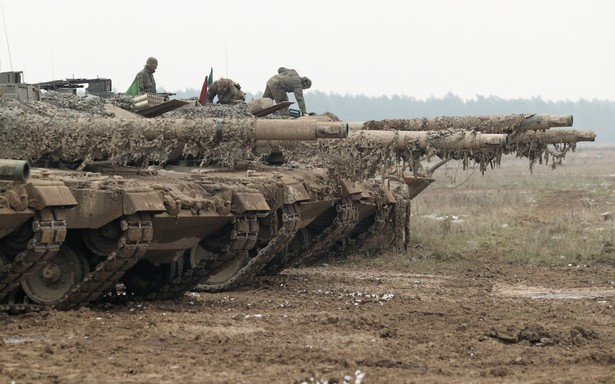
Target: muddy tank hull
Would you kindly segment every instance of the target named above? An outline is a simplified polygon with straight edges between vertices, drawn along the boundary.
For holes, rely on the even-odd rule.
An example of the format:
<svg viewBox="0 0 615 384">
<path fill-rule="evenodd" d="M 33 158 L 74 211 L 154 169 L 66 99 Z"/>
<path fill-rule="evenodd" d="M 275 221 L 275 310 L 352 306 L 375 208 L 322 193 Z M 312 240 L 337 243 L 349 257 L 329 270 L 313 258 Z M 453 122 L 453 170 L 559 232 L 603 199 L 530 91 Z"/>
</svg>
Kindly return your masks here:
<svg viewBox="0 0 615 384">
<path fill-rule="evenodd" d="M 29 179 L 24 183 L 15 182 L 2 194 L 1 223 L 2 264 L 11 268 L 3 274 L 2 298 L 5 309 L 47 307 L 68 310 L 109 298 L 120 283 L 125 287 L 124 294 L 153 299 L 165 299 L 180 296 L 188 290 L 198 289 L 213 292 L 231 289 L 246 284 L 258 275 L 276 273 L 289 266 L 323 253 L 345 237 L 357 237 L 376 228 L 370 223 L 384 221 L 372 218 L 385 211 L 380 207 L 396 203 L 393 195 L 382 190 L 381 186 L 345 183 L 343 188 L 333 190 L 324 171 L 279 168 L 273 173 L 267 168 L 248 172 L 201 168 L 195 174 L 180 166 L 136 172 L 128 176 L 124 169 L 118 174 L 33 168 Z M 367 220 L 371 225 L 358 224 Z M 295 240 L 300 232 L 302 241 Z"/>
</svg>

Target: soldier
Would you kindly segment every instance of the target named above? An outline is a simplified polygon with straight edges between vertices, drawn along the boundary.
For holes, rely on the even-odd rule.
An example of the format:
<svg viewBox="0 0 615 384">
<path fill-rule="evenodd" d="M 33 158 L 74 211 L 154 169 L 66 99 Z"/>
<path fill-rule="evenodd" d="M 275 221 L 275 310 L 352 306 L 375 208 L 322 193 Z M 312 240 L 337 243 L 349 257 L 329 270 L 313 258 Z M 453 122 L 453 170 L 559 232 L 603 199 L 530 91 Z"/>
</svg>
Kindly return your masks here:
<svg viewBox="0 0 615 384">
<path fill-rule="evenodd" d="M 214 98 L 217 96 L 217 103 L 222 104 L 234 104 L 245 100 L 245 93 L 241 90 L 241 86 L 237 83 L 230 79 L 220 78 L 219 80 L 215 81 L 207 91 L 206 98 L 206 102 L 213 103 Z"/>
<path fill-rule="evenodd" d="M 303 115 L 307 115 L 305 101 L 303 95 L 303 90 L 311 87 L 311 80 L 306 77 L 300 77 L 294 69 L 289 69 L 281 66 L 278 70 L 278 74 L 270 78 L 267 83 L 266 88 L 263 94 L 263 98 L 273 98 L 277 104 L 278 103 L 288 100 L 287 92 L 293 92 L 302 114 Z"/>
<path fill-rule="evenodd" d="M 148 57 L 146 64 L 142 70 L 138 72 L 136 76 L 138 80 L 139 88 L 139 94 L 150 93 L 156 93 L 156 85 L 155 80 L 153 75 L 157 68 L 158 63 L 157 59 L 153 57 Z"/>
</svg>

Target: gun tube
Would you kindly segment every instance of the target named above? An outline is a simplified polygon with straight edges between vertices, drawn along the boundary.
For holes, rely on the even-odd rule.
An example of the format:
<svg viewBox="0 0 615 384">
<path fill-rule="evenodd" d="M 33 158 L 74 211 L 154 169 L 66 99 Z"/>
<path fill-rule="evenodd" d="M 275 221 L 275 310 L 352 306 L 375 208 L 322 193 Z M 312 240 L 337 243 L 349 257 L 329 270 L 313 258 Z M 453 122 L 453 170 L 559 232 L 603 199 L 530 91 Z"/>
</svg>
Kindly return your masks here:
<svg viewBox="0 0 615 384">
<path fill-rule="evenodd" d="M 413 131 L 431 131 L 447 129 L 470 129 L 485 132 L 489 131 L 489 128 L 498 127 L 503 130 L 508 131 L 545 130 L 554 127 L 569 127 L 573 125 L 573 115 L 532 114 L 523 116 L 518 115 L 474 116 L 460 116 L 429 118 L 404 119 L 358 122 L 353 122 L 349 123 L 349 130 L 390 130 Z"/>
<path fill-rule="evenodd" d="M 27 162 L 20 160 L 0 159 L 0 180 L 25 181 L 29 176 L 30 168 Z"/>
<path fill-rule="evenodd" d="M 207 137 L 207 131 L 212 136 L 216 136 L 216 141 L 226 141 L 225 133 L 244 129 L 256 140 L 294 141 L 299 140 L 316 140 L 320 138 L 346 138 L 348 133 L 348 124 L 344 122 L 326 122 L 311 120 L 298 120 L 248 119 L 239 120 L 206 118 L 190 120 L 183 119 L 171 120 L 158 120 L 159 124 L 153 128 L 148 125 L 148 120 L 132 122 L 134 130 L 138 130 L 149 140 L 156 140 L 162 132 L 167 139 L 191 139 L 194 135 L 193 129 L 200 129 Z"/>
<path fill-rule="evenodd" d="M 595 141 L 596 134 L 592 131 L 566 130 L 557 130 L 553 131 L 546 131 L 524 132 L 509 136 L 509 144 L 511 145 L 538 142 L 548 144 L 555 144 L 562 143 L 571 144 L 582 141 L 587 141 L 591 142 Z"/>
<path fill-rule="evenodd" d="M 496 148 L 505 147 L 508 143 L 506 134 L 488 134 L 477 132 L 457 132 L 452 134 L 442 135 L 434 134 L 434 132 L 422 131 L 351 131 L 349 135 L 349 139 L 359 139 L 363 137 L 368 139 L 385 145 L 394 144 L 397 150 L 408 150 L 408 144 L 413 144 L 419 149 L 424 150 L 431 146 L 438 149 L 449 149 L 454 150 Z"/>
<path fill-rule="evenodd" d="M 257 119 L 255 123 L 254 132 L 256 140 L 274 140 L 278 141 L 299 140 L 315 140 L 321 138 L 345 138 L 348 134 L 348 123 L 344 122 L 327 122 L 308 119 L 284 120 L 262 119 Z"/>
<path fill-rule="evenodd" d="M 90 159 L 94 161 L 124 161 L 121 159 L 135 159 L 143 154 L 153 154 L 161 158 L 182 153 L 187 148 L 190 153 L 205 153 L 223 143 L 229 148 L 242 148 L 261 140 L 292 141 L 306 141 L 347 137 L 347 122 L 326 122 L 310 120 L 280 120 L 251 118 L 243 119 L 220 119 L 208 118 L 186 119 L 113 119 L 109 118 L 91 119 L 69 116 L 58 116 L 51 119 L 36 115 L 29 116 L 28 124 L 24 125 L 22 116 L 11 111 L 4 111 L 0 116 L 3 123 L 0 127 L 0 135 L 6 145 L 0 147 L 0 158 L 25 160 L 49 157 L 59 161 L 75 162 Z M 40 137 L 42 131 L 47 139 L 40 143 L 33 139 Z M 106 144 L 97 146 L 102 141 Z"/>
<path fill-rule="evenodd" d="M 534 114 L 526 117 L 520 129 L 531 130 L 540 130 L 547 129 L 553 127 L 571 127 L 573 124 L 573 115 L 558 115 L 542 114 L 544 115 Z"/>
</svg>

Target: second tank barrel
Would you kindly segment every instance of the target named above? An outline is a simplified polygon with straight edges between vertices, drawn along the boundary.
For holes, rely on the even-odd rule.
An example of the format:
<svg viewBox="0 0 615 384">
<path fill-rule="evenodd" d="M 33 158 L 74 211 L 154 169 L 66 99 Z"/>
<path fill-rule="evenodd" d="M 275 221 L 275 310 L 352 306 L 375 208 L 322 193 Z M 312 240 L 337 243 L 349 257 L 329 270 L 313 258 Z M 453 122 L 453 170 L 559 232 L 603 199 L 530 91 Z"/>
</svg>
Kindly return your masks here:
<svg viewBox="0 0 615 384">
<path fill-rule="evenodd" d="M 373 120 L 364 122 L 349 123 L 349 130 L 388 130 L 411 131 L 429 131 L 449 129 L 457 129 L 472 130 L 487 133 L 509 133 L 514 131 L 533 130 L 544 130 L 553 127 L 565 127 L 572 126 L 573 122 L 573 115 L 567 115 L 535 114 L 528 114 L 522 115 L 517 115 L 470 116 L 445 116 L 433 118 L 399 119 L 388 119 L 377 121 Z"/>
<path fill-rule="evenodd" d="M 409 146 L 413 146 L 417 149 L 425 150 L 429 147 L 440 149 L 463 150 L 493 148 L 498 148 L 506 146 L 507 142 L 507 134 L 486 134 L 478 132 L 473 132 L 461 131 L 444 134 L 439 134 L 435 132 L 419 131 L 351 131 L 348 138 L 356 140 L 363 138 L 386 145 L 394 144 L 397 150 L 409 150 Z"/>
<path fill-rule="evenodd" d="M 570 144 L 583 141 L 588 142 L 593 142 L 597 135 L 592 131 L 568 130 L 554 130 L 550 131 L 523 132 L 509 136 L 509 144 L 521 144 L 534 142 L 538 142 L 546 144 L 556 144 L 560 143 L 565 144 Z"/>
</svg>

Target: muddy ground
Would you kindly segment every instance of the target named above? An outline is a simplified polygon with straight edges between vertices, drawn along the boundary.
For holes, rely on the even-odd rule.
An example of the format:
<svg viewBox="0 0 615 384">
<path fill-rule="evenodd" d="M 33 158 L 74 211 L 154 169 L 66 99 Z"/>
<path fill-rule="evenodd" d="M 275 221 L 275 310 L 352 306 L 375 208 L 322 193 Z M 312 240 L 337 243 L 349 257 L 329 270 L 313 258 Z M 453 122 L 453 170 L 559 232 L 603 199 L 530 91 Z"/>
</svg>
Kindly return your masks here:
<svg viewBox="0 0 615 384">
<path fill-rule="evenodd" d="M 276 277 L 265 277 L 238 291 L 217 294 L 189 293 L 180 300 L 164 302 L 129 302 L 122 304 L 94 306 L 67 312 L 51 311 L 10 316 L 0 313 L 0 384 L 14 383 L 358 383 L 613 383 L 615 379 L 615 261 L 612 247 L 595 262 L 590 254 L 566 262 L 525 264 L 503 256 L 504 251 L 515 247 L 515 238 L 503 236 L 497 246 L 480 247 L 475 253 L 435 260 L 420 256 L 430 244 L 418 244 L 407 254 L 379 254 L 369 257 L 357 255 L 308 267 L 288 269 Z M 571 203 L 581 204 L 578 194 L 567 192 L 557 182 L 540 198 L 541 216 L 532 211 L 538 205 L 524 204 L 514 208 L 518 215 L 542 219 L 548 216 L 570 217 Z M 606 174 L 601 179 L 589 179 L 586 189 L 595 190 L 599 184 L 612 191 L 615 179 L 610 158 L 615 152 L 610 150 L 587 159 L 580 154 L 575 155 L 580 169 L 573 174 Z M 615 228 L 597 214 L 594 222 L 578 225 Z M 569 165 L 553 173 L 560 182 L 573 167 Z M 612 209 L 612 195 L 606 195 L 605 209 Z M 440 193 L 435 185 L 430 193 Z"/>
<path fill-rule="evenodd" d="M 594 268 L 574 265 L 563 268 L 495 264 L 489 255 L 477 255 L 476 262 L 462 261 L 432 264 L 417 262 L 406 268 L 369 267 L 348 263 L 287 270 L 279 276 L 263 278 L 242 291 L 217 294 L 192 293 L 175 302 L 138 302 L 66 312 L 53 311 L 15 316 L 3 315 L 1 331 L 0 375 L 2 383 L 184 383 L 288 383 L 311 382 L 392 383 L 547 383 L 612 382 L 615 362 L 615 333 L 613 327 L 615 296 L 615 268 L 609 267 Z"/>
</svg>

